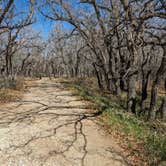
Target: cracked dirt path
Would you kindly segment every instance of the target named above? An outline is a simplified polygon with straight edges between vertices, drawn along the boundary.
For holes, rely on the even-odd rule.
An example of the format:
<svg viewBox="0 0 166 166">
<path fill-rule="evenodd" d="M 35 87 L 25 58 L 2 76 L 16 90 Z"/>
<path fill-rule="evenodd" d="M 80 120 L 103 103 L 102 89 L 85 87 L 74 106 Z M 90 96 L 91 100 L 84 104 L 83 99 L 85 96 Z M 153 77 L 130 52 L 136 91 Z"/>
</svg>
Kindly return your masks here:
<svg viewBox="0 0 166 166">
<path fill-rule="evenodd" d="M 25 93 L 21 101 L 18 101 L 0 106 L 0 166 L 120 166 L 127 165 L 123 158 L 115 149 L 114 142 L 104 134 L 104 132 L 96 122 L 95 118 L 96 114 L 88 110 L 90 109 L 85 101 L 81 101 L 78 96 L 74 95 L 71 91 L 67 90 L 64 86 L 57 81 L 51 81 L 47 79 L 36 80 L 29 88 L 27 93 Z"/>
</svg>

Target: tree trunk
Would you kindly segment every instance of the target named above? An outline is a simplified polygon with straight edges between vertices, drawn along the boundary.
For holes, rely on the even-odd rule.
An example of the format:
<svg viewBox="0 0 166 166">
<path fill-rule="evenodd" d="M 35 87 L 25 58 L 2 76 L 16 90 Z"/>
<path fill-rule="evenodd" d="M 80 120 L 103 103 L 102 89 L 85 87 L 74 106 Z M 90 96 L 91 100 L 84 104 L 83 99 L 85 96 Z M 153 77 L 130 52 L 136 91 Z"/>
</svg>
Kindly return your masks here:
<svg viewBox="0 0 166 166">
<path fill-rule="evenodd" d="M 13 67 L 12 60 L 12 56 L 10 54 L 9 59 L 9 72 L 12 77 L 13 75 Z"/>
<path fill-rule="evenodd" d="M 115 84 L 115 89 L 116 87 L 115 92 L 115 96 L 116 94 L 119 98 L 120 99 L 121 98 L 120 94 L 121 94 L 120 81 L 120 79 L 116 79 Z"/>
<path fill-rule="evenodd" d="M 6 67 L 5 65 L 6 69 L 6 75 L 9 76 L 9 61 L 8 56 L 7 54 L 5 58 L 6 62 Z"/>
<path fill-rule="evenodd" d="M 165 122 L 166 120 L 166 96 L 165 96 L 162 101 L 161 108 L 161 117 Z"/>
<path fill-rule="evenodd" d="M 134 75 L 130 77 L 128 81 L 128 87 L 127 102 L 127 111 L 131 113 L 134 113 L 135 115 L 136 111 L 136 87 L 135 89 L 136 81 L 136 75 Z"/>
<path fill-rule="evenodd" d="M 148 83 L 150 72 L 150 70 L 146 75 L 146 77 L 144 73 L 143 72 L 142 85 L 142 89 L 141 104 L 141 111 L 139 113 L 145 112 L 146 103 L 147 95 L 148 95 L 147 91 Z"/>
<path fill-rule="evenodd" d="M 156 106 L 157 98 L 158 86 L 161 81 L 162 77 L 162 76 L 165 72 L 166 68 L 166 47 L 164 44 L 163 48 L 163 52 L 164 51 L 161 64 L 156 74 L 156 77 L 153 83 L 151 93 L 151 100 L 149 113 L 148 117 L 150 120 L 154 120 L 156 117 Z"/>
<path fill-rule="evenodd" d="M 93 63 L 93 68 L 94 66 L 96 76 L 97 78 L 99 89 L 103 90 L 104 89 L 101 79 L 100 75 L 96 67 L 95 63 Z"/>
<path fill-rule="evenodd" d="M 161 108 L 161 117 L 165 122 L 166 120 L 166 78 L 165 80 L 164 86 L 165 90 L 165 95 L 162 101 Z"/>
<path fill-rule="evenodd" d="M 154 81 L 152 87 L 151 92 L 151 96 L 150 109 L 148 115 L 148 119 L 150 120 L 154 120 L 156 117 L 156 111 L 157 111 L 156 107 L 157 97 L 158 89 L 158 85 L 157 81 Z"/>
</svg>

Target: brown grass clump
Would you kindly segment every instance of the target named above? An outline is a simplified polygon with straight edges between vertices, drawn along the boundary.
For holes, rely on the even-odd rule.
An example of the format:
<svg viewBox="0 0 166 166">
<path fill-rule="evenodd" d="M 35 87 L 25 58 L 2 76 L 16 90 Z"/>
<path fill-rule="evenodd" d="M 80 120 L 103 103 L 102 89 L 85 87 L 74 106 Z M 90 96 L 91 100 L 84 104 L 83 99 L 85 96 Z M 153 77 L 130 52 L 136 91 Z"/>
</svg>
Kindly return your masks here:
<svg viewBox="0 0 166 166">
<path fill-rule="evenodd" d="M 20 98 L 21 94 L 21 92 L 17 90 L 7 89 L 1 89 L 0 92 L 0 103 L 5 103 L 9 102 L 14 101 Z"/>
<path fill-rule="evenodd" d="M 14 80 L 12 80 L 8 78 L 4 79 L 0 79 L 0 103 L 5 103 L 14 101 L 20 99 L 22 92 L 25 87 L 24 84 L 24 80 L 22 78 L 18 78 Z"/>
</svg>

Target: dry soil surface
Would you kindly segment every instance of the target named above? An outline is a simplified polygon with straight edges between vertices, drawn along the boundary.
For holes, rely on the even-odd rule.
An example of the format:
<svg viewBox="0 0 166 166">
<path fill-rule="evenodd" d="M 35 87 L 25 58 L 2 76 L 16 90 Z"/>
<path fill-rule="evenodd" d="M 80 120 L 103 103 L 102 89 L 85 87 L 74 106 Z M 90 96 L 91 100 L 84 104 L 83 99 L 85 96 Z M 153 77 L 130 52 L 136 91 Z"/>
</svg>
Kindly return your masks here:
<svg viewBox="0 0 166 166">
<path fill-rule="evenodd" d="M 118 146 L 115 143 L 101 128 L 101 126 L 97 124 L 96 118 L 97 114 L 91 112 L 92 111 L 86 102 L 79 99 L 79 97 L 67 89 L 57 80 L 51 81 L 47 79 L 43 79 L 41 80 L 36 80 L 28 89 L 21 100 L 3 105 L 0 106 L 0 166 L 122 166 L 127 165 L 124 158 L 120 155 Z"/>
</svg>

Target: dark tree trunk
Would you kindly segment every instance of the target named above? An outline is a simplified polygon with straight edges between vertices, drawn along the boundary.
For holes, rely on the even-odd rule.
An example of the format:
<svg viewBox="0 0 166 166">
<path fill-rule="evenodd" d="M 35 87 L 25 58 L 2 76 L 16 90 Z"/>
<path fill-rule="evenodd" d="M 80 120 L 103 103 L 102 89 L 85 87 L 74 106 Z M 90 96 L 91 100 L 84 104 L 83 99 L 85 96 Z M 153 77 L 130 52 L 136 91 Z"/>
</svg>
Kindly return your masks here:
<svg viewBox="0 0 166 166">
<path fill-rule="evenodd" d="M 29 58 L 31 54 L 29 52 L 28 55 L 24 58 L 22 62 L 21 67 L 20 73 L 22 73 L 23 74 L 25 70 L 24 66 L 25 68 L 25 63 L 28 58 Z"/>
<path fill-rule="evenodd" d="M 161 115 L 161 120 L 162 118 L 165 122 L 166 118 L 166 96 L 165 96 L 162 101 L 161 108 L 160 107 Z"/>
<path fill-rule="evenodd" d="M 164 96 L 162 101 L 161 108 L 160 107 L 161 111 L 161 117 L 165 122 L 166 120 L 166 78 L 165 81 L 164 85 L 165 91 L 165 96 Z"/>
<path fill-rule="evenodd" d="M 96 76 L 97 78 L 99 89 L 103 90 L 104 89 L 101 79 L 100 74 L 96 67 L 95 63 L 93 63 L 93 68 L 94 66 Z"/>
<path fill-rule="evenodd" d="M 148 83 L 150 72 L 150 71 L 145 75 L 143 72 L 142 84 L 142 88 L 141 103 L 141 109 L 140 113 L 145 112 L 146 103 L 147 95 L 148 95 L 147 91 Z"/>
<path fill-rule="evenodd" d="M 7 54 L 5 58 L 6 62 L 6 67 L 5 65 L 6 69 L 6 75 L 9 76 L 9 61 L 8 56 Z"/>
<path fill-rule="evenodd" d="M 78 52 L 77 56 L 75 68 L 75 76 L 78 77 L 79 66 L 80 62 L 80 57 Z"/>
<path fill-rule="evenodd" d="M 123 79 L 124 74 L 120 76 L 120 87 L 122 91 L 126 91 L 125 84 L 124 80 Z"/>
<path fill-rule="evenodd" d="M 13 75 L 13 67 L 12 60 L 12 56 L 10 54 L 9 59 L 9 72 L 12 77 Z"/>
</svg>

